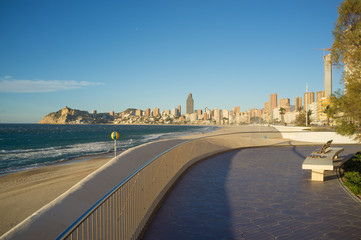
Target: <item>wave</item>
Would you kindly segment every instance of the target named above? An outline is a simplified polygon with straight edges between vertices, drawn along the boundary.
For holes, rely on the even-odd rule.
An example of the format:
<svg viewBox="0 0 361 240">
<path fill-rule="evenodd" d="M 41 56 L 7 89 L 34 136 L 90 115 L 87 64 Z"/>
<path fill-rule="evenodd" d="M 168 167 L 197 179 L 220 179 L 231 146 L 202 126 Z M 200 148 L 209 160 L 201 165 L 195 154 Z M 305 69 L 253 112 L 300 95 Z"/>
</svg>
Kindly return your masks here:
<svg viewBox="0 0 361 240">
<path fill-rule="evenodd" d="M 1 149 L 0 154 L 13 154 L 22 153 L 35 152 L 48 151 L 63 148 L 61 147 L 47 147 L 49 148 L 32 149 L 23 149 L 7 150 L 2 150 Z M 65 146 L 64 148 L 66 148 Z"/>
<path fill-rule="evenodd" d="M 104 141 L 99 141 L 84 143 L 77 143 L 69 145 L 55 146 L 40 148 L 16 149 L 0 150 L 0 174 L 19 171 L 31 168 L 35 168 L 44 165 L 62 162 L 79 157 L 112 152 L 114 149 L 114 141 L 110 140 Z M 185 135 L 203 132 L 214 131 L 214 127 L 205 128 L 203 127 L 199 128 L 195 127 L 183 129 L 186 131 L 170 131 L 169 127 L 162 127 L 163 131 L 165 128 L 167 132 L 160 132 L 148 133 L 144 130 L 140 135 L 137 131 L 132 131 L 122 134 L 124 138 L 117 140 L 117 149 L 124 150 L 149 142 L 161 139 L 165 139 L 174 138 Z"/>
</svg>

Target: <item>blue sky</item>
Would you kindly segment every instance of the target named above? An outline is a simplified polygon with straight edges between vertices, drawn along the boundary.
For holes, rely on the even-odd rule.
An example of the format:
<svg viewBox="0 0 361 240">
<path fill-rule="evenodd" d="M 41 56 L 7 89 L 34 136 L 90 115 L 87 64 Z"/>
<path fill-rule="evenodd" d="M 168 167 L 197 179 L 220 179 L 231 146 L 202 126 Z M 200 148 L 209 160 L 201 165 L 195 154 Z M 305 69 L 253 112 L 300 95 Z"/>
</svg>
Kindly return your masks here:
<svg viewBox="0 0 361 240">
<path fill-rule="evenodd" d="M 72 0 L 36 1 L 2 0 L 0 6 L 0 123 L 35 123 L 48 113 L 56 111 L 65 106 L 82 110 L 104 112 L 114 111 L 119 112 L 131 107 L 141 109 L 158 107 L 162 110 L 174 108 L 181 104 L 184 113 L 187 95 L 192 91 L 196 109 L 212 108 L 229 109 L 240 105 L 242 112 L 252 108 L 263 108 L 271 93 L 278 93 L 278 98 L 289 98 L 294 105 L 294 97 L 303 96 L 307 82 L 310 90 L 316 92 L 324 89 L 323 52 L 314 48 L 329 48 L 333 41 L 332 31 L 337 17 L 337 10 L 340 0 L 254 1 L 250 0 L 224 1 L 205 0 L 83 1 Z M 339 89 L 340 70 L 334 69 L 333 90 Z"/>
</svg>

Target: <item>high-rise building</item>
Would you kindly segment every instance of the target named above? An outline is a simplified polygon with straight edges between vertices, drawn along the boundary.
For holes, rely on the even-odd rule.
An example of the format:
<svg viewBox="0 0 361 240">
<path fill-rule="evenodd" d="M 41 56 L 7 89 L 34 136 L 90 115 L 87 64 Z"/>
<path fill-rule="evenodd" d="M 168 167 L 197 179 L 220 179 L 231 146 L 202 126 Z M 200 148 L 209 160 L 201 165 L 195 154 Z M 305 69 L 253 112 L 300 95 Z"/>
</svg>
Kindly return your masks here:
<svg viewBox="0 0 361 240">
<path fill-rule="evenodd" d="M 283 98 L 279 100 L 279 106 L 282 107 L 289 107 L 290 105 L 290 99 L 288 98 Z"/>
<path fill-rule="evenodd" d="M 248 114 L 250 118 L 253 118 L 261 116 L 259 114 L 259 110 L 257 109 L 250 109 L 252 110 L 248 110 Z"/>
<path fill-rule="evenodd" d="M 270 105 L 269 103 L 270 110 L 269 108 L 270 116 L 270 120 L 272 123 L 274 118 L 273 115 L 273 109 L 277 108 L 277 93 L 273 93 L 275 94 L 271 94 L 270 97 Z"/>
<path fill-rule="evenodd" d="M 138 109 L 136 110 L 136 114 L 134 115 L 138 116 L 142 116 L 143 112 L 142 110 Z"/>
<path fill-rule="evenodd" d="M 318 101 L 323 98 L 325 97 L 325 91 L 320 91 L 316 93 L 316 101 Z"/>
<path fill-rule="evenodd" d="M 178 106 L 179 115 L 181 115 L 181 105 Z"/>
<path fill-rule="evenodd" d="M 192 114 L 194 111 L 194 101 L 192 97 L 192 93 L 190 93 L 187 98 L 186 103 L 186 113 L 188 114 Z"/>
<path fill-rule="evenodd" d="M 216 122 L 216 124 L 220 124 L 221 123 L 222 115 L 222 110 L 218 110 L 217 108 L 215 109 L 214 110 L 214 118 Z"/>
<path fill-rule="evenodd" d="M 179 109 L 178 108 L 174 108 L 172 111 L 172 115 L 175 117 L 179 117 L 180 116 L 179 111 Z"/>
<path fill-rule="evenodd" d="M 236 115 L 236 113 L 240 113 L 240 106 L 237 106 L 233 108 L 233 111 Z"/>
<path fill-rule="evenodd" d="M 223 119 L 224 118 L 230 119 L 229 118 L 229 114 L 230 116 L 229 111 L 228 109 L 224 109 L 222 112 Z"/>
<path fill-rule="evenodd" d="M 154 108 L 153 111 L 153 115 L 154 117 L 158 117 L 160 115 L 160 111 L 159 108 Z"/>
<path fill-rule="evenodd" d="M 304 109 L 305 109 L 311 104 L 314 102 L 315 102 L 315 96 L 314 92 L 307 92 L 305 93 L 304 94 Z"/>
<path fill-rule="evenodd" d="M 280 109 L 281 107 L 285 109 L 286 112 L 290 112 L 291 111 L 290 100 L 289 98 L 283 98 L 279 100 L 279 105 Z"/>
<path fill-rule="evenodd" d="M 295 110 L 298 111 L 301 107 L 302 109 L 302 98 L 300 97 L 296 97 L 295 100 Z"/>
<path fill-rule="evenodd" d="M 264 114 L 266 114 L 266 115 L 270 113 L 270 102 L 265 102 L 264 105 Z"/>
<path fill-rule="evenodd" d="M 326 97 L 330 98 L 332 93 L 332 67 L 331 54 L 329 54 L 324 56 L 323 55 L 324 63 L 324 68 L 325 86 L 325 97 Z"/>
<path fill-rule="evenodd" d="M 271 110 L 275 108 L 277 108 L 277 93 L 273 93 L 275 94 L 271 94 L 270 97 L 270 106 Z"/>
<path fill-rule="evenodd" d="M 330 98 L 329 98 L 324 97 L 317 100 L 317 120 L 320 124 L 324 124 L 328 123 L 328 120 L 326 112 L 325 114 L 326 107 L 330 105 Z"/>
<path fill-rule="evenodd" d="M 150 108 L 147 108 L 145 111 L 145 115 L 149 117 L 150 115 Z"/>
</svg>

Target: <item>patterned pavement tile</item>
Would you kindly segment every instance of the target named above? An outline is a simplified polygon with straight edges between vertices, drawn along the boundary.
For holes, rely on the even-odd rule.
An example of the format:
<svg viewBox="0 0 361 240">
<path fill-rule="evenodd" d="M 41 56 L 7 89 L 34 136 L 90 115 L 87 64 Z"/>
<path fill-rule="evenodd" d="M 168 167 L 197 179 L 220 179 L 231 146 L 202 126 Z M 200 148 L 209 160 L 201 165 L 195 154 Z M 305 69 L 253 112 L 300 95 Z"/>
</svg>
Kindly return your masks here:
<svg viewBox="0 0 361 240">
<path fill-rule="evenodd" d="M 310 182 L 310 172 L 300 169 L 304 158 L 317 147 L 307 146 L 292 146 L 290 147 L 276 147 L 254 148 L 236 150 L 214 156 L 196 164 L 186 172 L 169 193 L 143 235 L 143 240 L 164 239 L 277 239 L 360 239 L 361 235 L 361 204 L 348 195 L 338 181 L 335 172 L 328 171 L 324 182 Z M 345 150 L 339 157 L 351 155 L 360 150 L 360 145 L 345 145 Z"/>
</svg>

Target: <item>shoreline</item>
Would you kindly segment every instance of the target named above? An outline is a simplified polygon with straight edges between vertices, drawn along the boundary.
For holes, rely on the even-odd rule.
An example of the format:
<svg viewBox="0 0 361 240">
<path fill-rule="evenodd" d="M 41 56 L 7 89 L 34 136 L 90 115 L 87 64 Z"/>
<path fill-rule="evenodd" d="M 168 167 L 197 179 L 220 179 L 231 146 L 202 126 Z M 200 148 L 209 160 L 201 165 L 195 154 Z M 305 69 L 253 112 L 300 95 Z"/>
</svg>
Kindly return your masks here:
<svg viewBox="0 0 361 240">
<path fill-rule="evenodd" d="M 53 166 L 60 164 L 68 164 L 74 162 L 86 160 L 86 159 L 100 156 L 113 155 L 114 153 L 114 149 L 109 150 L 111 151 L 95 153 L 87 155 L 81 155 L 70 157 L 66 157 L 50 162 L 27 166 L 26 165 L 22 166 L 15 167 L 11 169 L 4 169 L 0 170 L 0 180 L 1 182 L 1 177 L 13 174 L 15 173 L 27 171 L 44 167 Z M 182 138 L 188 136 L 195 135 L 191 132 L 179 132 L 178 136 L 173 136 L 160 137 L 149 141 L 154 141 L 167 139 L 171 139 Z M 48 125 L 120 125 L 125 126 L 130 124 L 47 124 Z M 132 124 L 130 125 L 139 126 L 152 126 L 149 124 Z M 211 131 L 205 131 L 206 133 L 210 132 L 214 132 L 221 128 L 220 126 L 212 126 L 218 129 Z M 117 155 L 124 151 L 129 148 L 124 149 L 119 147 Z M 208 127 L 207 126 L 197 125 L 182 125 L 187 126 Z M 45 125 L 43 124 L 26 123 L 32 125 Z M 175 124 L 167 124 L 170 126 L 182 126 Z M 199 135 L 199 132 L 195 133 Z M 134 145 L 130 148 L 135 147 Z M 20 124 L 23 125 L 23 123 Z M 139 143 L 142 144 L 144 143 Z"/>
<path fill-rule="evenodd" d="M 113 159 L 114 152 L 105 153 L 78 157 L 50 164 L 12 173 L 0 175 L 0 236 L 4 234 L 35 212 L 61 195 L 80 181 Z M 208 135 L 219 134 L 221 130 L 228 127 L 216 126 L 219 128 L 214 131 L 201 134 L 198 132 L 194 134 L 190 133 L 184 136 L 179 136 L 178 139 L 187 139 L 194 138 L 200 135 L 204 136 Z M 121 150 L 117 155 L 122 153 L 125 150 Z"/>
<path fill-rule="evenodd" d="M 65 164 L 56 164 L 10 174 L 0 177 L 0 236 L 25 219 L 36 211 L 52 201 L 65 192 L 74 185 L 105 164 L 113 158 L 105 156 L 94 157 L 86 160 L 71 161 Z"/>
<path fill-rule="evenodd" d="M 110 152 L 96 154 L 86 155 L 68 158 L 60 160 L 55 162 L 47 163 L 35 166 L 16 169 L 16 170 L 5 172 L 1 172 L 0 175 L 0 183 L 2 177 L 7 176 L 13 174 L 30 171 L 35 170 L 41 168 L 56 166 L 61 165 L 65 165 L 74 163 L 79 162 L 90 160 L 94 158 L 109 157 L 107 156 L 113 157 L 114 155 L 114 151 L 110 151 Z M 120 153 L 125 150 L 119 150 L 119 154 Z"/>
</svg>

